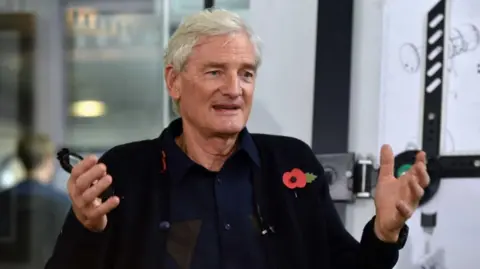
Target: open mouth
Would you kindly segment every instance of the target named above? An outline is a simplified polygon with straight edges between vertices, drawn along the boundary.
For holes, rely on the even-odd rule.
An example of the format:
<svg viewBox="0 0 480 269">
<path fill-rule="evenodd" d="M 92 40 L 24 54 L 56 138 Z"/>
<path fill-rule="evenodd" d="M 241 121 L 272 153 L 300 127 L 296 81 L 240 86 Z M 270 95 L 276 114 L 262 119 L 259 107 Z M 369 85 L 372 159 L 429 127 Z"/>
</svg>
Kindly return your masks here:
<svg viewBox="0 0 480 269">
<path fill-rule="evenodd" d="M 218 104 L 220 105 L 213 105 L 213 109 L 216 111 L 221 112 L 233 112 L 239 110 L 241 107 L 238 105 L 222 104 Z"/>
</svg>

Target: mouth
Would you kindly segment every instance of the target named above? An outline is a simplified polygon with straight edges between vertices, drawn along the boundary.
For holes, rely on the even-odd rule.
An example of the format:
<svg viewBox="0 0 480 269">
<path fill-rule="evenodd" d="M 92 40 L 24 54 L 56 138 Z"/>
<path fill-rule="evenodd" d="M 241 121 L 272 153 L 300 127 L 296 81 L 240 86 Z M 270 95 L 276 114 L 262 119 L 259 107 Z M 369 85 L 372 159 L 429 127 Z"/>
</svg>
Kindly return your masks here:
<svg viewBox="0 0 480 269">
<path fill-rule="evenodd" d="M 241 108 L 241 106 L 240 105 L 230 104 L 216 104 L 218 105 L 213 105 L 212 108 L 217 112 L 223 112 L 221 113 L 230 112 L 236 112 L 240 110 Z"/>
</svg>

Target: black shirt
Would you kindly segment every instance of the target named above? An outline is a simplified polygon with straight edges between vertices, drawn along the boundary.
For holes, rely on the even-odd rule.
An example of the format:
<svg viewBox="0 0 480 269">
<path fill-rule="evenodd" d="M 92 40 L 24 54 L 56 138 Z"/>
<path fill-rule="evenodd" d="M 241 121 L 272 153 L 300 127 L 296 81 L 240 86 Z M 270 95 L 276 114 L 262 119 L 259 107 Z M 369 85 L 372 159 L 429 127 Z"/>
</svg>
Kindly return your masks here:
<svg viewBox="0 0 480 269">
<path fill-rule="evenodd" d="M 241 269 L 245 268 L 254 269 L 265 268 L 265 254 L 260 241 L 260 233 L 255 216 L 251 178 L 253 166 L 260 166 L 259 155 L 252 138 L 246 129 L 241 132 L 238 149 L 225 163 L 219 172 L 210 171 L 191 160 L 175 143 L 175 138 L 182 133 L 182 127 L 180 119 L 172 122 L 162 142 L 167 153 L 167 165 L 171 182 L 171 210 L 170 229 L 167 241 L 167 248 L 166 269 Z"/>
</svg>

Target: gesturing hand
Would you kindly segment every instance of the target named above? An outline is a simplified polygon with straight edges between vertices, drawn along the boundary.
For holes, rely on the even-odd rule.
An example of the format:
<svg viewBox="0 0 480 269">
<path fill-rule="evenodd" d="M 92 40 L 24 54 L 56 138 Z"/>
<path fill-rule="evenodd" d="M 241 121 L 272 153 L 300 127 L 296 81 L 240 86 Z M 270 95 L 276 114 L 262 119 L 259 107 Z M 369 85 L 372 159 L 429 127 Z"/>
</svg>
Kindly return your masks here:
<svg viewBox="0 0 480 269">
<path fill-rule="evenodd" d="M 68 193 L 72 201 L 72 206 L 74 214 L 84 227 L 92 231 L 100 232 L 104 230 L 107 224 L 107 218 L 106 214 L 116 207 L 117 207 L 120 201 L 116 196 L 111 197 L 103 203 L 99 197 L 110 185 L 112 181 L 111 176 L 107 174 L 106 165 L 98 163 L 98 159 L 94 156 L 89 156 L 74 166 L 67 184 Z"/>
<path fill-rule="evenodd" d="M 402 228 L 418 206 L 420 200 L 424 193 L 424 188 L 428 186 L 430 180 L 426 168 L 426 154 L 422 151 L 417 154 L 415 163 L 408 171 L 397 179 L 394 175 L 394 155 L 389 145 L 385 145 L 381 147 L 380 160 L 380 168 L 375 197 L 376 216 L 375 223 L 375 232 L 378 238 L 387 242 L 396 242 Z"/>
</svg>

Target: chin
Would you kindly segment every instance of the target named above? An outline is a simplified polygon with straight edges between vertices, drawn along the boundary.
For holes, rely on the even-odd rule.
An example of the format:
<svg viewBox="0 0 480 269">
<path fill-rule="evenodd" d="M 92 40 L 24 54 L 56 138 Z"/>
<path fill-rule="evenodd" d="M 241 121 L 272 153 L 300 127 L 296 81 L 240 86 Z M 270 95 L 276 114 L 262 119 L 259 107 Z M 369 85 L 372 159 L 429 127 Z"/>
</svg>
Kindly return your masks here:
<svg viewBox="0 0 480 269">
<path fill-rule="evenodd" d="M 246 123 L 242 120 L 225 120 L 225 119 L 218 122 L 216 123 L 214 128 L 218 133 L 227 134 L 237 134 L 241 132 L 244 128 Z"/>
</svg>

